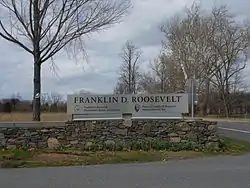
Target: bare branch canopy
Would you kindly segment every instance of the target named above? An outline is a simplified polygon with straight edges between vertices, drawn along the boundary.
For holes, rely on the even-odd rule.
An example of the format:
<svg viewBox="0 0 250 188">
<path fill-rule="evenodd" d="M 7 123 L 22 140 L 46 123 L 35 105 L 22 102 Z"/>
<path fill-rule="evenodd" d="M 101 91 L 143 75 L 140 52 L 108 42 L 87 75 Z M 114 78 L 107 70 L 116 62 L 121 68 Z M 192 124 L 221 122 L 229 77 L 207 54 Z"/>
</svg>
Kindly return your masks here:
<svg viewBox="0 0 250 188">
<path fill-rule="evenodd" d="M 34 82 L 33 105 L 33 120 L 40 121 L 40 114 L 41 78 L 41 65 L 46 61 L 53 58 L 57 53 L 63 49 L 73 48 L 81 46 L 85 36 L 92 33 L 105 29 L 121 21 L 122 17 L 127 13 L 130 7 L 130 0 L 0 0 L 0 37 L 22 48 L 33 56 L 34 66 Z M 86 49 L 80 48 L 83 52 Z"/>
<path fill-rule="evenodd" d="M 130 41 L 127 41 L 124 45 L 120 54 L 120 55 L 122 62 L 120 69 L 119 77 L 119 81 L 116 86 L 115 91 L 117 93 L 135 93 L 139 90 L 138 86 L 139 76 L 140 78 L 139 68 L 139 64 L 142 53 L 142 51 Z"/>
<path fill-rule="evenodd" d="M 0 36 L 9 41 L 18 45 L 28 52 L 32 54 L 34 53 L 34 45 L 39 45 L 40 59 L 40 63 L 44 62 L 53 56 L 65 46 L 72 42 L 77 40 L 87 34 L 101 30 L 120 21 L 121 17 L 125 14 L 130 6 L 130 2 L 127 0 L 125 1 L 95 0 L 21 0 L 0 0 L 1 15 L 0 20 Z M 9 15 L 8 17 L 3 15 Z"/>
</svg>

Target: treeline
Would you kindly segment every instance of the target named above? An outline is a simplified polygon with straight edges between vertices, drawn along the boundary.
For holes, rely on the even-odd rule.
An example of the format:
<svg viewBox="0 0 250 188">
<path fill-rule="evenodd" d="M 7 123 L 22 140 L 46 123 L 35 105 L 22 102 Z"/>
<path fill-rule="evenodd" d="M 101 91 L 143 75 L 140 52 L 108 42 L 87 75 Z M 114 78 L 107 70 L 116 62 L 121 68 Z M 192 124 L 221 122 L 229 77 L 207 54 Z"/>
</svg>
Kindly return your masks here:
<svg viewBox="0 0 250 188">
<path fill-rule="evenodd" d="M 243 72 L 247 66 L 250 40 L 250 26 L 249 22 L 240 21 L 235 18 L 225 6 L 215 7 L 209 12 L 202 10 L 200 6 L 194 3 L 193 6 L 185 11 L 185 15 L 177 15 L 160 23 L 159 32 L 165 36 L 162 42 L 162 49 L 158 56 L 154 61 L 149 63 L 148 70 L 145 72 L 140 69 L 143 52 L 130 41 L 126 42 L 122 50 L 121 56 L 122 64 L 120 70 L 117 84 L 114 90 L 115 93 L 174 93 L 187 91 L 187 80 L 191 78 L 197 80 L 196 89 L 198 100 L 196 110 L 199 115 L 204 116 L 211 114 L 218 114 L 229 117 L 236 113 L 249 113 L 249 93 L 247 93 L 248 87 L 245 82 Z"/>
<path fill-rule="evenodd" d="M 30 100 L 22 100 L 22 97 L 18 94 L 14 94 L 16 95 L 12 95 L 10 98 L 2 99 L 0 101 L 0 112 L 10 113 L 13 112 L 32 112 L 32 101 Z M 52 92 L 53 93 L 43 93 L 41 96 L 41 111 L 44 112 L 66 112 L 67 106 L 66 102 L 61 94 Z"/>
<path fill-rule="evenodd" d="M 250 115 L 250 93 L 246 92 L 243 92 L 235 94 L 231 94 L 230 109 L 231 112 L 230 117 L 245 117 Z M 21 95 L 14 95 L 8 99 L 4 99 L 0 100 L 0 112 L 10 113 L 13 112 L 32 112 L 32 101 L 26 100 L 22 100 Z M 44 93 L 41 98 L 41 106 L 42 112 L 66 112 L 66 108 L 67 106 L 66 101 L 63 100 L 63 95 L 56 93 Z M 209 111 L 207 114 L 222 116 L 224 115 L 224 103 L 220 100 L 220 96 L 218 92 L 211 92 L 209 96 Z M 202 110 L 200 107 L 203 105 L 199 104 L 196 108 L 197 115 L 201 115 Z M 201 100 L 204 96 L 200 96 Z"/>
</svg>

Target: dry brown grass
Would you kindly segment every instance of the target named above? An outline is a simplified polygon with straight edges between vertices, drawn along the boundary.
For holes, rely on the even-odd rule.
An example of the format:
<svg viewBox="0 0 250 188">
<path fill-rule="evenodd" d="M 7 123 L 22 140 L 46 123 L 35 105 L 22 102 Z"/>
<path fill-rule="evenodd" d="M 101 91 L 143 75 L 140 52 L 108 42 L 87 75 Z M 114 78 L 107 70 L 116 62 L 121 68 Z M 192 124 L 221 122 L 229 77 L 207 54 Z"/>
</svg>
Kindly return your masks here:
<svg viewBox="0 0 250 188">
<path fill-rule="evenodd" d="M 223 122 L 249 122 L 250 120 L 249 118 L 204 118 L 202 119 L 208 121 Z"/>
<path fill-rule="evenodd" d="M 13 113 L 0 113 L 0 122 L 28 122 L 32 121 L 32 113 L 26 112 L 21 113 L 19 112 L 15 112 Z M 56 113 L 50 112 L 52 113 L 42 113 L 41 116 L 41 121 L 66 121 L 71 119 L 71 116 L 66 114 L 67 113 Z M 242 118 L 243 119 L 224 118 L 214 118 L 206 117 L 204 118 L 200 117 L 204 120 L 210 121 L 225 122 L 249 122 L 250 120 L 250 119 L 246 119 Z"/>
<path fill-rule="evenodd" d="M 34 155 L 31 160 L 33 161 L 40 162 L 61 162 L 88 161 L 87 164 L 109 163 L 110 162 L 114 161 L 114 163 L 134 161 L 139 161 L 137 162 L 144 161 L 144 162 L 151 161 L 159 161 L 164 160 L 162 161 L 171 160 L 178 160 L 191 158 L 202 157 L 206 156 L 207 155 L 201 152 L 189 151 L 181 151 L 177 152 L 165 151 L 125 151 L 114 152 L 110 151 L 100 151 L 98 152 L 86 152 L 78 153 L 78 155 L 67 153 L 69 154 L 57 153 L 41 153 L 37 155 Z"/>
<path fill-rule="evenodd" d="M 0 122 L 28 122 L 32 121 L 32 113 L 29 113 L 25 112 L 23 113 L 0 113 Z M 41 116 L 41 121 L 66 121 L 71 119 L 71 117 L 65 113 L 42 113 Z"/>
<path fill-rule="evenodd" d="M 136 162 L 137 163 L 159 161 L 182 160 L 184 159 L 197 158 L 208 156 L 211 156 L 211 154 L 202 152 L 188 151 L 170 152 L 172 151 L 118 151 L 114 152 L 110 151 L 86 152 L 77 152 L 77 154 L 73 151 L 66 153 L 59 153 L 55 151 L 35 151 L 31 153 L 26 151 L 17 153 L 8 151 L 0 151 L 0 156 L 2 156 L 2 159 L 0 159 L 0 168 L 11 168 L 30 167 L 53 166 L 62 166 L 85 165 L 107 164 L 130 163 Z"/>
</svg>

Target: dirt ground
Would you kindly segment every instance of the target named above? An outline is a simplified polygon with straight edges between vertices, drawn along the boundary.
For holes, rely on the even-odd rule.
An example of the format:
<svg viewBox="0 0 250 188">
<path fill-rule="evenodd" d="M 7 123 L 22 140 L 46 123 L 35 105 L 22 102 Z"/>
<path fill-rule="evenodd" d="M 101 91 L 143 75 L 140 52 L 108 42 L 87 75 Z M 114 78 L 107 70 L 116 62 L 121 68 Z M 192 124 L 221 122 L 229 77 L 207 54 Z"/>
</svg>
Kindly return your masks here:
<svg viewBox="0 0 250 188">
<path fill-rule="evenodd" d="M 89 152 L 78 152 L 58 153 L 50 151 L 50 153 L 39 151 L 37 153 L 33 153 L 32 156 L 25 156 L 18 159 L 11 159 L 11 153 L 5 153 L 3 160 L 0 159 L 0 168 L 13 168 L 28 167 L 51 166 L 65 166 L 80 165 L 111 164 L 137 162 L 169 161 L 167 160 L 178 160 L 201 157 L 211 156 L 212 154 L 202 152 L 188 151 L 171 152 L 169 151 L 155 151 L 121 151 L 113 152 L 109 151 Z M 7 154 L 9 155 L 8 159 L 6 158 Z"/>
<path fill-rule="evenodd" d="M 32 113 L 27 113 L 27 112 L 25 113 L 0 113 L 0 122 L 28 122 L 32 121 Z M 66 121 L 71 119 L 71 117 L 65 113 L 42 113 L 41 116 L 41 121 Z"/>
<path fill-rule="evenodd" d="M 46 162 L 50 162 L 67 161 L 71 161 L 80 160 L 78 159 L 83 157 L 80 156 L 80 157 L 76 155 L 67 154 L 63 154 L 49 153 L 44 153 L 34 156 L 32 160 L 34 161 L 38 161 L 41 162 L 41 161 Z"/>
<path fill-rule="evenodd" d="M 189 151 L 169 152 L 165 151 L 159 151 L 145 152 L 141 151 L 119 152 L 111 152 L 105 151 L 107 152 L 84 153 L 76 155 L 77 154 L 50 153 L 42 153 L 35 155 L 30 159 L 29 158 L 30 161 L 39 162 L 53 163 L 62 162 L 68 162 L 85 161 L 89 163 L 97 163 L 97 164 L 102 161 L 106 161 L 105 163 L 109 161 L 115 161 L 126 160 L 130 161 L 136 160 L 141 161 L 138 159 L 145 157 L 158 159 L 167 160 L 184 159 L 189 158 L 202 157 L 206 156 L 205 154 L 201 152 Z"/>
</svg>

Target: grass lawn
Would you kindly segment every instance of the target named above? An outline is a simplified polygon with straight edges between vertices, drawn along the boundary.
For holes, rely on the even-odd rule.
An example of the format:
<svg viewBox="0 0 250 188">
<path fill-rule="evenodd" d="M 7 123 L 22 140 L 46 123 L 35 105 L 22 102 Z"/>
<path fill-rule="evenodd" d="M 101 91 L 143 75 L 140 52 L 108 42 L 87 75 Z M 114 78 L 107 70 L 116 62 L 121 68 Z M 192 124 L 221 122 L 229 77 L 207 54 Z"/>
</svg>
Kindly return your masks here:
<svg viewBox="0 0 250 188">
<path fill-rule="evenodd" d="M 0 113 L 0 122 L 28 122 L 32 121 L 32 113 L 30 112 L 26 112 L 20 113 L 22 112 L 15 112 L 11 113 Z M 42 113 L 41 116 L 41 121 L 66 121 L 71 119 L 70 115 L 66 115 L 68 114 L 62 112 L 56 113 L 50 112 L 52 113 Z M 208 116 L 203 118 L 204 120 L 213 121 L 224 122 L 222 121 L 231 122 L 246 122 L 250 121 L 250 118 L 228 118 L 212 116 Z"/>
<path fill-rule="evenodd" d="M 210 121 L 223 122 L 250 122 L 250 118 L 212 118 L 206 117 L 202 119 L 205 120 Z"/>
<path fill-rule="evenodd" d="M 159 161 L 177 160 L 193 158 L 210 156 L 223 155 L 237 155 L 246 153 L 250 151 L 250 143 L 243 142 L 224 138 L 220 145 L 220 150 L 213 151 L 211 150 L 184 150 L 175 152 L 171 150 L 150 150 L 146 151 L 140 150 L 132 150 L 110 151 L 78 151 L 66 149 L 62 150 L 4 150 L 0 151 L 0 164 L 2 168 L 12 168 L 29 167 L 52 166 L 62 166 L 85 165 L 106 164 L 129 163 L 138 162 L 136 163 Z"/>
<path fill-rule="evenodd" d="M 32 121 L 32 113 L 30 112 L 25 112 L 21 113 L 17 112 L 12 112 L 14 113 L 0 113 L 0 122 L 28 122 Z M 71 117 L 65 113 L 42 113 L 41 116 L 41 121 L 66 121 L 71 119 Z"/>
<path fill-rule="evenodd" d="M 26 157 L 19 160 L 15 159 L 2 161 L 1 168 L 29 167 L 50 166 L 63 166 L 84 165 L 107 164 L 111 164 L 126 163 L 137 162 L 141 163 L 144 162 L 148 162 L 178 159 L 185 159 L 189 158 L 200 157 L 204 155 L 202 152 L 186 151 L 175 152 L 159 151 L 119 151 L 113 152 L 109 151 L 87 152 L 76 152 L 70 151 L 66 152 L 46 151 L 36 151 L 32 156 Z"/>
<path fill-rule="evenodd" d="M 250 120 L 249 114 L 248 116 L 241 115 L 243 116 L 241 116 L 229 117 L 229 118 L 217 116 L 215 115 L 210 115 L 205 117 L 202 119 L 211 121 L 224 122 L 249 122 Z"/>
</svg>

